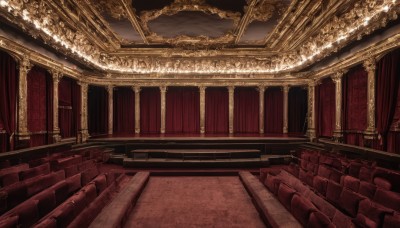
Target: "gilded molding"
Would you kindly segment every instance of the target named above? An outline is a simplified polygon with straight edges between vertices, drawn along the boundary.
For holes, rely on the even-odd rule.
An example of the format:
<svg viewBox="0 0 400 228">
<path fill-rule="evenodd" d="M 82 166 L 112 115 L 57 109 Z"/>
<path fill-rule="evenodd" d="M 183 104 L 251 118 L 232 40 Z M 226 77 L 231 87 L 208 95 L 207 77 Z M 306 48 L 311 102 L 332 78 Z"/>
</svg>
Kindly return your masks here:
<svg viewBox="0 0 400 228">
<path fill-rule="evenodd" d="M 206 87 L 204 86 L 199 86 L 200 104 L 200 133 L 203 134 L 205 133 L 205 99 Z"/>
<path fill-rule="evenodd" d="M 30 70 L 33 66 L 30 61 L 30 59 L 28 55 L 23 55 L 20 62 L 19 63 L 19 69 L 18 92 L 18 133 L 17 133 L 19 140 L 27 140 L 31 137 L 29 137 L 27 114 L 27 75 Z"/>
<path fill-rule="evenodd" d="M 262 134 L 264 133 L 264 102 L 266 86 L 262 85 L 257 88 L 259 92 L 259 133 Z"/>
<path fill-rule="evenodd" d="M 334 136 L 338 142 L 339 141 L 340 141 L 343 135 L 342 130 L 342 79 L 346 71 L 342 70 L 337 72 L 333 75 L 331 77 L 335 84 L 335 125 Z"/>
<path fill-rule="evenodd" d="M 313 139 L 316 137 L 315 126 L 315 91 L 316 81 L 311 81 L 308 85 L 308 128 L 307 133 L 308 137 L 312 140 Z"/>
<path fill-rule="evenodd" d="M 135 134 L 139 134 L 140 132 L 140 124 L 141 126 L 140 119 L 140 95 L 141 87 L 139 86 L 133 86 L 132 89 L 134 91 L 135 97 Z"/>
<path fill-rule="evenodd" d="M 163 134 L 165 133 L 166 115 L 166 98 L 167 86 L 160 86 L 159 89 L 160 87 L 161 104 L 161 126 L 160 133 Z"/>
<path fill-rule="evenodd" d="M 376 59 L 374 58 L 370 58 L 365 61 L 363 65 L 368 74 L 367 99 L 367 123 L 368 125 L 366 130 L 365 131 L 365 138 L 368 139 L 372 139 L 376 133 L 375 120 L 375 77 L 376 63 Z"/>
<path fill-rule="evenodd" d="M 114 86 L 113 85 L 109 85 L 105 88 L 107 89 L 108 97 L 108 134 L 111 135 L 113 134 L 113 100 L 114 95 L 113 97 Z"/>
<path fill-rule="evenodd" d="M 229 112 L 229 134 L 233 134 L 234 132 L 234 95 L 235 87 L 233 86 L 228 86 L 229 106 L 228 108 Z"/>
<path fill-rule="evenodd" d="M 63 77 L 62 72 L 61 74 L 59 70 L 50 70 L 51 76 L 52 74 L 53 90 L 53 138 L 54 142 L 58 142 L 61 140 L 59 124 L 59 95 L 59 83 L 62 77 Z"/>
<path fill-rule="evenodd" d="M 88 128 L 88 102 L 87 104 L 88 98 L 88 84 L 84 82 L 80 81 L 78 81 L 78 85 L 80 85 L 81 89 L 81 126 L 80 133 L 78 136 L 78 142 L 86 142 L 89 137 Z"/>
</svg>

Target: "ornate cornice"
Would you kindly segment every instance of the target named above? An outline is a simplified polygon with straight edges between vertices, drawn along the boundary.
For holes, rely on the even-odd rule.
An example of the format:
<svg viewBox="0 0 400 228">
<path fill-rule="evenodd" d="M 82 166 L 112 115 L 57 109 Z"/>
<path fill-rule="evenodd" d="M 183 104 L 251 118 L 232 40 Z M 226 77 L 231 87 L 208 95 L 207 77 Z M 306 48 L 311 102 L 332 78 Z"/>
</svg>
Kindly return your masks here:
<svg viewBox="0 0 400 228">
<path fill-rule="evenodd" d="M 326 23 L 316 35 L 311 37 L 299 48 L 289 52 L 268 56 L 263 59 L 247 57 L 231 58 L 224 58 L 222 51 L 220 57 L 216 58 L 151 58 L 127 56 L 117 56 L 106 53 L 81 31 L 73 28 L 60 17 L 54 14 L 54 9 L 48 4 L 35 1 L 11 0 L 2 2 L 1 7 L 3 15 L 10 19 L 14 18 L 15 23 L 36 36 L 40 36 L 51 45 L 62 49 L 71 55 L 89 65 L 104 71 L 111 71 L 117 73 L 129 73 L 150 74 L 155 73 L 170 74 L 271 74 L 294 71 L 302 68 L 328 55 L 342 47 L 355 37 L 360 37 L 386 25 L 387 21 L 397 18 L 399 7 L 395 0 L 384 0 L 380 1 L 370 0 L 355 3 L 354 7 L 346 13 Z"/>
</svg>

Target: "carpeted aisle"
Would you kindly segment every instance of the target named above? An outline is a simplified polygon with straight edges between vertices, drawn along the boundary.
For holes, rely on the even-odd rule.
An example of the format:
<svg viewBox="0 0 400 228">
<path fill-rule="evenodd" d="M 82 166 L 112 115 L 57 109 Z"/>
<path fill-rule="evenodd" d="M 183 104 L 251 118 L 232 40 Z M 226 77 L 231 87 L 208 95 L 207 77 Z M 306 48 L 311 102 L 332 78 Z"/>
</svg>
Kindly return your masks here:
<svg viewBox="0 0 400 228">
<path fill-rule="evenodd" d="M 151 177 L 148 183 L 126 223 L 126 227 L 222 227 L 265 227 L 252 203 L 250 198 L 238 177 L 227 176 L 221 177 L 199 177 L 185 177 Z"/>
</svg>

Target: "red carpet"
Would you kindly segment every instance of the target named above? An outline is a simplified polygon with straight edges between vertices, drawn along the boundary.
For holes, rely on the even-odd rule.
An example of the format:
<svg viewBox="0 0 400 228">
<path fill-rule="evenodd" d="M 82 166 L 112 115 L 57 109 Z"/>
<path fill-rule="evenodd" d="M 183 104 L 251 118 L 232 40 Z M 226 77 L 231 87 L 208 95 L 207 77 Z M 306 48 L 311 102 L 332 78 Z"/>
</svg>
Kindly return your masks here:
<svg viewBox="0 0 400 228">
<path fill-rule="evenodd" d="M 126 227 L 225 227 L 265 227 L 251 201 L 251 200 L 238 177 L 232 177 L 228 176 L 220 177 L 201 177 L 186 176 L 182 177 L 151 177 L 149 181 L 127 221 Z"/>
</svg>

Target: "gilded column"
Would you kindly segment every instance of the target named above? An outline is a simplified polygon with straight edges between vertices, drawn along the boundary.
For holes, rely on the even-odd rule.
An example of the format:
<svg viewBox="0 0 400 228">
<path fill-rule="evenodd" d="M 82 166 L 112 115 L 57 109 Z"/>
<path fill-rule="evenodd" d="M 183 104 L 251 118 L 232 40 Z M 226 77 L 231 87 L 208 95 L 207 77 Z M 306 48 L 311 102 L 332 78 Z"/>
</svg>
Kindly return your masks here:
<svg viewBox="0 0 400 228">
<path fill-rule="evenodd" d="M 288 85 L 284 85 L 283 88 L 283 121 L 283 134 L 287 134 L 288 132 L 288 97 L 289 89 L 290 89 Z"/>
<path fill-rule="evenodd" d="M 199 87 L 200 99 L 200 133 L 203 134 L 205 133 L 205 93 L 206 87 L 202 86 Z"/>
<path fill-rule="evenodd" d="M 334 137 L 336 141 L 341 141 L 343 137 L 342 126 L 342 79 L 345 72 L 343 71 L 339 71 L 331 77 L 335 84 L 335 106 L 336 104 L 335 111 L 335 128 L 333 134 Z"/>
<path fill-rule="evenodd" d="M 135 132 L 136 134 L 140 134 L 140 94 L 141 88 L 139 86 L 135 86 L 134 85 L 133 90 L 135 94 Z"/>
<path fill-rule="evenodd" d="M 315 89 L 316 83 L 317 82 L 313 81 L 308 84 L 308 127 L 307 134 L 311 141 L 316 137 L 315 126 Z"/>
<path fill-rule="evenodd" d="M 18 131 L 17 135 L 18 140 L 18 144 L 23 141 L 29 140 L 30 136 L 28 131 L 27 110 L 28 105 L 27 102 L 27 75 L 30 70 L 33 66 L 30 62 L 29 58 L 25 55 L 24 57 L 20 63 L 19 67 L 18 94 Z"/>
<path fill-rule="evenodd" d="M 262 134 L 264 133 L 264 102 L 265 86 L 260 86 L 259 88 L 258 86 L 259 96 L 259 133 Z"/>
<path fill-rule="evenodd" d="M 81 88 L 81 122 L 80 137 L 77 141 L 82 143 L 87 141 L 88 137 L 89 137 L 88 128 L 88 84 L 84 82 L 78 82 Z"/>
<path fill-rule="evenodd" d="M 160 87 L 161 103 L 161 126 L 160 133 L 163 134 L 165 133 L 166 117 L 166 96 L 167 88 L 166 86 L 162 86 Z"/>
<path fill-rule="evenodd" d="M 234 132 L 234 99 L 234 92 L 235 88 L 234 86 L 230 86 L 228 87 L 229 99 L 229 134 L 233 134 Z"/>
<path fill-rule="evenodd" d="M 58 70 L 55 70 L 51 71 L 53 82 L 53 138 L 54 142 L 58 142 L 61 140 L 59 124 L 59 95 L 58 91 L 59 87 L 59 82 L 63 75 Z"/>
<path fill-rule="evenodd" d="M 367 106 L 367 128 L 364 133 L 365 140 L 366 139 L 374 139 L 376 135 L 375 118 L 375 78 L 376 62 L 374 58 L 373 58 L 366 60 L 363 65 L 365 69 L 368 73 L 368 79 Z"/>
<path fill-rule="evenodd" d="M 113 88 L 115 88 L 111 85 L 109 85 L 108 87 L 107 85 L 108 97 L 108 134 L 111 135 L 113 134 Z"/>
</svg>

